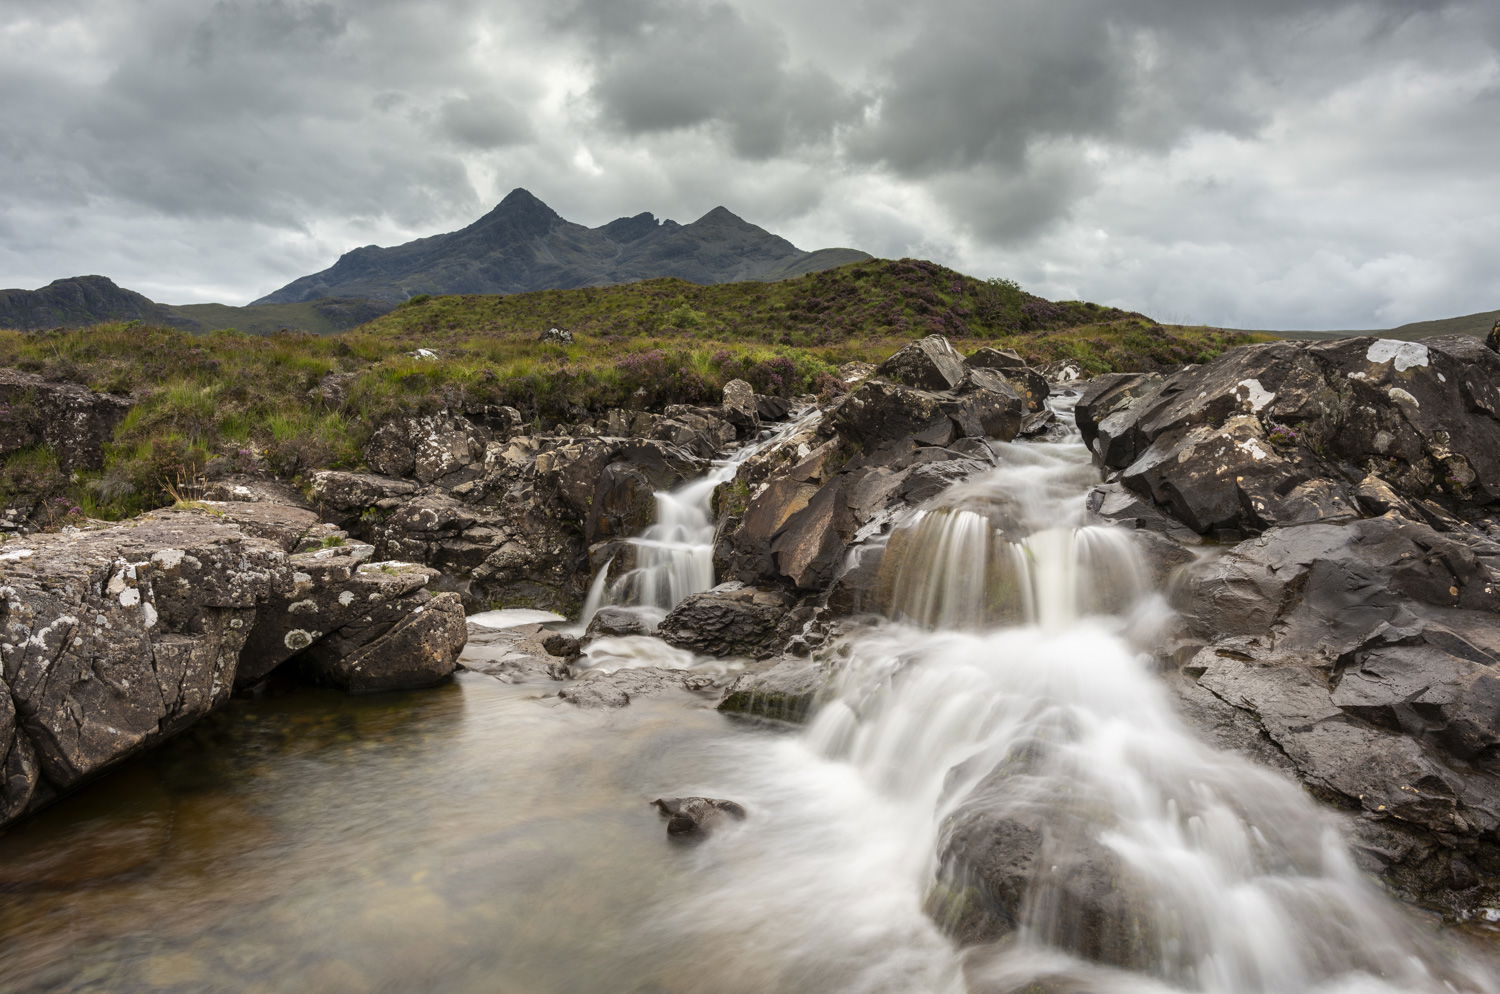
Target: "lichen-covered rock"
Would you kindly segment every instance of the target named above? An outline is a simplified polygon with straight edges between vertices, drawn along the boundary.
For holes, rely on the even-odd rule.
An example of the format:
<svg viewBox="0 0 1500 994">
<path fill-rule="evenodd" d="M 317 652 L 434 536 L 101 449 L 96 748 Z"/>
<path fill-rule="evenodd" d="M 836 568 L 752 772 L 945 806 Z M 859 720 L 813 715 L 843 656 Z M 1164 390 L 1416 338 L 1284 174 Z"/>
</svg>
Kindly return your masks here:
<svg viewBox="0 0 1500 994">
<path fill-rule="evenodd" d="M 435 571 L 409 565 L 377 570 L 360 564 L 370 547 L 346 544 L 297 553 L 307 534 L 323 528 L 307 510 L 262 503 L 216 503 L 199 510 L 163 510 L 112 526 L 31 537 L 0 544 L 0 678 L 0 824 L 33 809 L 129 756 L 179 731 L 225 702 L 234 687 L 256 683 L 279 664 L 303 658 L 322 678 L 354 690 L 424 685 L 447 675 L 465 637 L 461 605 L 453 595 L 435 597 L 422 588 Z"/>
<path fill-rule="evenodd" d="M 910 386 L 931 390 L 952 390 L 962 386 L 967 376 L 963 359 L 944 336 L 931 335 L 903 347 L 876 368 L 875 375 Z"/>
<path fill-rule="evenodd" d="M 478 468 L 483 462 L 490 432 L 460 415 L 444 412 L 439 414 L 392 419 L 378 427 L 365 446 L 365 457 L 371 469 L 386 476 L 413 478 L 422 483 L 445 482 L 450 485 L 478 475 Z"/>
<path fill-rule="evenodd" d="M 367 605 L 363 613 L 311 646 L 301 657 L 302 672 L 314 681 L 356 693 L 416 689 L 440 683 L 452 675 L 466 637 L 467 627 L 461 599 L 454 593 L 433 594 L 423 590 L 395 601 L 387 600 Z M 381 563 L 360 570 L 378 570 Z"/>
<path fill-rule="evenodd" d="M 103 448 L 130 409 L 130 402 L 122 397 L 93 391 L 77 384 L 48 381 L 37 375 L 10 369 L 0 369 L 0 458 L 29 447 L 44 446 L 55 452 L 60 470 L 97 469 L 103 464 Z"/>
<path fill-rule="evenodd" d="M 1080 428 L 1101 462 L 1131 488 L 1170 510 L 1177 518 L 1200 532 L 1253 532 L 1274 525 L 1342 517 L 1351 513 L 1360 481 L 1373 473 L 1405 499 L 1459 512 L 1500 503 L 1500 356 L 1474 339 L 1457 337 L 1412 342 L 1363 338 L 1314 343 L 1275 342 L 1232 350 L 1214 361 L 1163 377 L 1103 377 L 1088 387 L 1077 408 Z"/>
</svg>

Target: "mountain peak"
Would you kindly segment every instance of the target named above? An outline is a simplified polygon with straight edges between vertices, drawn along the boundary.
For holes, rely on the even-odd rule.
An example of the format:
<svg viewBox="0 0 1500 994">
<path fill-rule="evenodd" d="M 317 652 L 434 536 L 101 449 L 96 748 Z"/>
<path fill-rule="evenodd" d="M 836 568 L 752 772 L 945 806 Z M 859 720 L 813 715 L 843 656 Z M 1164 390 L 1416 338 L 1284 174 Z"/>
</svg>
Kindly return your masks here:
<svg viewBox="0 0 1500 994">
<path fill-rule="evenodd" d="M 532 207 L 539 206 L 550 210 L 544 202 L 524 188 L 518 187 L 512 190 L 496 207 Z"/>
<path fill-rule="evenodd" d="M 729 224 L 750 226 L 747 221 L 720 205 L 715 207 L 697 220 L 693 224 L 716 224 L 720 225 Z"/>
</svg>

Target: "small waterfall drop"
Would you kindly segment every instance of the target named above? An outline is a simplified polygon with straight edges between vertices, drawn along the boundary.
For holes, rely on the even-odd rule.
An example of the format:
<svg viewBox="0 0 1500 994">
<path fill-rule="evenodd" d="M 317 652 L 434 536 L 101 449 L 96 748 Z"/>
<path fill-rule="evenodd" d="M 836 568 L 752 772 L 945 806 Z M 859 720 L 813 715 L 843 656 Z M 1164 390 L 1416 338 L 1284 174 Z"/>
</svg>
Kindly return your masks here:
<svg viewBox="0 0 1500 994">
<path fill-rule="evenodd" d="M 671 490 L 656 493 L 656 519 L 642 534 L 625 540 L 634 550 L 634 566 L 611 581 L 608 575 L 615 557 L 606 562 L 594 576 L 578 624 L 582 630 L 603 605 L 635 606 L 660 617 L 689 595 L 714 587 L 713 547 L 717 527 L 712 508 L 713 495 L 719 486 L 733 479 L 741 463 L 798 430 L 816 410 L 802 413 L 735 451 L 728 459 L 716 461 L 708 474 Z"/>
<path fill-rule="evenodd" d="M 1094 990 L 1220 994 L 1397 994 L 1500 991 L 1481 971 L 1444 955 L 1356 869 L 1332 818 L 1281 775 L 1202 743 L 1183 723 L 1146 650 L 1167 611 L 1128 532 L 1084 523 L 1083 497 L 1096 478 L 1086 450 L 1075 438 L 1053 443 L 996 444 L 1001 467 L 954 487 L 895 531 L 884 555 L 893 622 L 852 640 L 836 693 L 811 721 L 803 740 L 812 753 L 853 767 L 873 791 L 914 814 L 890 828 L 906 832 L 914 883 L 931 910 L 957 931 L 972 925 L 975 903 L 1011 904 L 1007 943 L 968 956 L 965 987 L 972 991 Z M 1031 870 L 1014 871 L 1009 861 L 1031 857 Z"/>
</svg>

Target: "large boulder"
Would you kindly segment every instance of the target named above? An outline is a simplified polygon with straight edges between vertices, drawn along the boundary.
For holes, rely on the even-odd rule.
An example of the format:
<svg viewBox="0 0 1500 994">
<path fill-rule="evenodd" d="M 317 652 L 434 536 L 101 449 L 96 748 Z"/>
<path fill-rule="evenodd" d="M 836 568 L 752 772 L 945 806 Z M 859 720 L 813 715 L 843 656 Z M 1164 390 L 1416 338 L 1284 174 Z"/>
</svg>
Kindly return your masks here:
<svg viewBox="0 0 1500 994">
<path fill-rule="evenodd" d="M 930 335 L 901 349 L 876 368 L 875 375 L 910 386 L 931 390 L 951 390 L 960 387 L 967 377 L 963 359 L 946 339 L 937 335 Z"/>
<path fill-rule="evenodd" d="M 103 448 L 132 406 L 126 398 L 94 391 L 76 384 L 49 381 L 39 376 L 10 369 L 0 369 L 0 458 L 27 448 L 44 446 L 54 453 L 63 473 L 79 469 L 97 469 L 103 464 Z"/>
<path fill-rule="evenodd" d="M 372 435 L 364 449 L 365 460 L 376 473 L 394 477 L 412 478 L 422 483 L 445 482 L 451 484 L 476 476 L 491 437 L 490 432 L 460 415 L 444 412 L 436 414 L 392 419 L 382 424 Z"/>
<path fill-rule="evenodd" d="M 657 634 L 667 643 L 710 656 L 765 658 L 775 650 L 782 625 L 786 621 L 791 604 L 788 597 L 780 591 L 758 589 L 735 583 L 727 583 L 708 591 L 690 595 L 670 611 L 659 627 Z"/>
</svg>

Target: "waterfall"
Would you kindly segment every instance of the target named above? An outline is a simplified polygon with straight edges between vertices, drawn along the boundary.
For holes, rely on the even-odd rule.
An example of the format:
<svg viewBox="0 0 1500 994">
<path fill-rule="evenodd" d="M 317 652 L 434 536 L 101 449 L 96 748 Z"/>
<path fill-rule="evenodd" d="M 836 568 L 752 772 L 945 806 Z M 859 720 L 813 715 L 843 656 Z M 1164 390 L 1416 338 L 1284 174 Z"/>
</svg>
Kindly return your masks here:
<svg viewBox="0 0 1500 994">
<path fill-rule="evenodd" d="M 671 490 L 656 493 L 656 518 L 640 535 L 625 540 L 634 551 L 634 566 L 610 582 L 608 574 L 615 557 L 606 562 L 594 576 L 578 624 L 583 630 L 601 606 L 612 605 L 639 607 L 659 618 L 690 594 L 714 587 L 713 549 L 717 526 L 711 505 L 717 487 L 733 479 L 742 462 L 791 435 L 816 413 L 814 409 L 796 416 L 734 452 L 728 459 L 715 461 L 708 474 Z"/>
<path fill-rule="evenodd" d="M 909 853 L 910 887 L 956 929 L 974 917 L 974 896 L 1010 904 L 1009 941 L 968 954 L 964 986 L 973 991 L 1094 990 L 1220 994 L 1360 994 L 1500 990 L 1481 970 L 1441 950 L 1357 870 L 1333 820 L 1287 778 L 1199 741 L 1179 716 L 1147 650 L 1166 612 L 1128 532 L 1085 524 L 1083 498 L 1096 476 L 1077 437 L 1054 443 L 996 444 L 1001 467 L 952 488 L 893 533 L 884 556 L 891 621 L 850 640 L 835 695 L 811 721 L 801 741 L 816 760 L 847 765 L 877 797 L 907 813 L 868 830 Z M 996 878 L 1029 852 L 1029 860 L 996 893 Z"/>
</svg>

